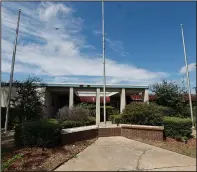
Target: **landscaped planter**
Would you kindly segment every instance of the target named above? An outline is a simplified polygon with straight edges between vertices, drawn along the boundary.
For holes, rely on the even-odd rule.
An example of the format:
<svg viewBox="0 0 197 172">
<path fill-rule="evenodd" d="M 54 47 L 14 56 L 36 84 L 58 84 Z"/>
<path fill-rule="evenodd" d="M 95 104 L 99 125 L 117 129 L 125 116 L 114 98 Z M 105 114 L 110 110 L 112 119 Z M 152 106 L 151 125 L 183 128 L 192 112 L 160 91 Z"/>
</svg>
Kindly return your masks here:
<svg viewBox="0 0 197 172">
<path fill-rule="evenodd" d="M 61 133 L 62 135 L 62 144 L 70 144 L 75 142 L 78 141 L 90 139 L 97 137 L 103 137 L 118 136 L 122 136 L 131 139 L 135 139 L 133 140 L 140 138 L 138 139 L 156 140 L 163 141 L 163 135 L 164 127 L 162 126 L 153 126 L 137 125 L 133 125 L 121 124 L 117 127 L 103 127 L 99 128 L 99 127 L 95 125 L 89 126 L 79 127 L 73 128 L 63 129 Z"/>
<path fill-rule="evenodd" d="M 101 128 L 99 128 L 98 135 L 100 137 L 104 137 L 117 136 L 121 136 L 121 127 L 109 127 L 111 128 L 105 127 L 107 128 L 103 127 Z"/>
<path fill-rule="evenodd" d="M 164 127 L 162 126 L 154 126 L 138 125 L 134 125 L 120 124 L 121 130 L 121 136 L 131 139 L 138 139 L 136 138 L 151 140 L 156 140 L 163 141 L 163 135 Z"/>
<path fill-rule="evenodd" d="M 63 146 L 65 144 L 69 144 L 79 141 L 86 140 L 94 138 L 98 136 L 98 126 L 94 125 L 90 126 L 88 126 L 78 127 L 74 128 L 62 129 L 61 133 L 62 135 L 62 142 Z"/>
</svg>

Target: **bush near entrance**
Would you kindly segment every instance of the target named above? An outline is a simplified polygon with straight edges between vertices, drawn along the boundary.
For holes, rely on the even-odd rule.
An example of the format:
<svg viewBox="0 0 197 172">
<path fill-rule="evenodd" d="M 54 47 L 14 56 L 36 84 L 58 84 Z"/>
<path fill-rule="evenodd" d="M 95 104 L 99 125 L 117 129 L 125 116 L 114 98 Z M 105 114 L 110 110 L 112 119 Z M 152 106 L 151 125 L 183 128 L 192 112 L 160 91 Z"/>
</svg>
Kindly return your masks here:
<svg viewBox="0 0 197 172">
<path fill-rule="evenodd" d="M 184 87 L 175 83 L 175 82 L 163 80 L 159 83 L 154 84 L 151 86 L 151 90 L 154 94 L 155 93 L 156 100 L 155 100 L 158 105 L 161 105 L 166 107 L 171 108 L 171 109 L 168 114 L 168 116 L 173 116 L 185 118 L 190 117 L 190 111 L 189 102 L 187 101 L 185 101 L 185 96 L 189 94 L 188 93 Z"/>
<path fill-rule="evenodd" d="M 31 77 L 29 76 L 28 78 L 21 82 L 22 81 L 14 81 L 13 85 L 16 87 L 16 95 L 15 97 L 11 99 L 11 107 L 15 108 L 20 110 L 20 114 L 18 115 L 18 119 L 19 123 L 27 122 L 28 121 L 32 121 L 40 119 L 42 119 L 44 115 L 45 115 L 43 110 L 44 106 L 43 98 L 45 93 L 43 92 L 45 91 L 39 91 L 37 90 L 41 87 L 34 83 L 41 82 L 41 81 L 39 78 L 35 77 Z"/>
<path fill-rule="evenodd" d="M 164 120 L 164 128 L 166 137 L 169 137 L 177 139 L 183 139 L 181 138 L 185 137 L 189 138 L 191 136 L 192 132 L 192 122 L 190 118 L 186 118 L 172 117 L 165 117 Z"/>
<path fill-rule="evenodd" d="M 158 105 L 150 103 L 150 104 L 145 103 L 141 103 L 133 102 L 133 103 L 126 105 L 125 109 L 123 110 L 121 122 L 124 123 L 129 124 L 144 125 L 159 126 L 163 125 L 163 114 L 161 109 Z"/>
<path fill-rule="evenodd" d="M 61 127 L 57 121 L 49 120 L 42 120 L 40 121 L 36 121 L 28 122 L 21 124 L 17 125 L 15 128 L 15 136 L 14 134 L 15 142 L 16 146 L 29 146 L 48 147 L 53 147 L 59 144 L 61 140 L 61 136 L 60 131 L 61 131 Z"/>
<path fill-rule="evenodd" d="M 71 128 L 85 126 L 91 125 L 95 125 L 96 122 L 94 117 L 87 117 L 89 118 L 85 121 L 76 121 L 68 120 L 64 121 L 61 125 L 62 129 Z"/>
<path fill-rule="evenodd" d="M 55 119 L 44 119 L 37 121 L 28 122 L 21 124 L 17 125 L 15 128 L 15 142 L 16 146 L 29 146 L 48 147 L 54 147 L 59 145 L 61 140 L 61 130 L 67 128 L 81 127 L 82 126 L 95 125 L 95 118 L 90 116 L 91 117 L 88 117 L 86 121 L 73 121 L 69 120 L 61 122 Z"/>
<path fill-rule="evenodd" d="M 111 115 L 110 118 L 111 122 L 112 120 L 112 124 L 117 124 L 117 125 L 121 123 L 122 123 L 122 115 L 120 114 L 116 115 Z"/>
</svg>

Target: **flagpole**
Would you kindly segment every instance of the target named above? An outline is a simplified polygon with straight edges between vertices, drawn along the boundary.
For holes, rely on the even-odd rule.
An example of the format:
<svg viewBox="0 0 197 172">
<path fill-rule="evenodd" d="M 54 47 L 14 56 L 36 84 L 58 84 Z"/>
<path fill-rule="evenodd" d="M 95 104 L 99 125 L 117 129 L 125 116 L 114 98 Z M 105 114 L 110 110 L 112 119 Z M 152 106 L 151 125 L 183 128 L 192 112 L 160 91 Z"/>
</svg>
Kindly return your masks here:
<svg viewBox="0 0 197 172">
<path fill-rule="evenodd" d="M 9 87 L 8 98 L 6 113 L 5 128 L 5 133 L 7 133 L 8 123 L 9 112 L 10 104 L 11 94 L 12 90 L 12 86 L 14 71 L 15 60 L 16 50 L 18 36 L 19 26 L 20 17 L 21 9 L 19 9 L 18 15 L 18 19 L 16 31 L 16 36 L 15 43 L 13 51 L 12 62 L 11 68 L 10 79 Z"/>
<path fill-rule="evenodd" d="M 102 37 L 103 53 L 103 101 L 104 109 L 103 107 L 104 120 L 104 124 L 106 124 L 106 81 L 105 66 L 105 38 L 104 23 L 104 1 L 102 0 Z"/>
<path fill-rule="evenodd" d="M 193 112 L 192 108 L 191 93 L 190 83 L 189 74 L 188 68 L 187 57 L 185 44 L 184 35 L 183 29 L 183 25 L 181 23 L 180 27 L 181 26 L 182 39 L 184 52 L 185 63 L 186 69 L 187 84 L 189 97 L 190 110 L 192 122 L 192 128 L 194 128 Z"/>
</svg>

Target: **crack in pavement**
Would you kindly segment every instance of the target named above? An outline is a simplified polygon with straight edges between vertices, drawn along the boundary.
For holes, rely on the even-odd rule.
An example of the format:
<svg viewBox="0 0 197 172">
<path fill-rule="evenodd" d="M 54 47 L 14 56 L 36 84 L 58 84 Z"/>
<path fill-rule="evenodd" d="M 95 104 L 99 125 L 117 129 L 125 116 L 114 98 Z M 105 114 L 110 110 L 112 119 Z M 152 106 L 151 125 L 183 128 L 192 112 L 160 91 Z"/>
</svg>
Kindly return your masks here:
<svg viewBox="0 0 197 172">
<path fill-rule="evenodd" d="M 136 170 L 138 171 L 142 171 L 143 170 L 139 168 L 140 162 L 140 161 L 145 153 L 149 150 L 153 148 L 149 148 L 147 149 L 143 149 L 145 150 L 141 153 L 143 154 L 140 154 L 138 159 L 137 162 Z"/>
<path fill-rule="evenodd" d="M 158 169 L 167 168 L 180 167 L 186 167 L 197 166 L 195 165 L 190 165 L 186 166 L 175 166 L 161 167 L 157 168 L 145 169 L 139 169 L 142 170 L 149 170 Z"/>
<path fill-rule="evenodd" d="M 153 148 L 145 148 L 141 154 L 139 156 L 137 162 L 136 171 L 142 171 L 147 170 L 147 171 L 150 170 L 150 171 L 156 169 L 170 168 L 177 167 L 190 167 L 195 166 L 197 165 L 193 165 L 181 166 L 172 166 L 162 167 L 147 169 L 142 169 L 144 168 L 141 169 L 139 168 L 140 162 L 142 158 L 148 150 L 151 150 Z M 135 171 L 136 170 L 129 170 L 131 171 Z"/>
</svg>

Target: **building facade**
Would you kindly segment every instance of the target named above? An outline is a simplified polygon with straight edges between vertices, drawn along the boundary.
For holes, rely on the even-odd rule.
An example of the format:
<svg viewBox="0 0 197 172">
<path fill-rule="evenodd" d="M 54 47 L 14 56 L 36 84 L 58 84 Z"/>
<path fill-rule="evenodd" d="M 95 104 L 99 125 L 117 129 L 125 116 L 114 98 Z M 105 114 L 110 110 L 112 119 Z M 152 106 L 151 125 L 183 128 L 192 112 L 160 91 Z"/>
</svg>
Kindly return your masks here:
<svg viewBox="0 0 197 172">
<path fill-rule="evenodd" d="M 95 103 L 96 105 L 96 124 L 99 125 L 100 121 L 100 108 L 103 102 L 103 85 L 90 84 L 65 84 L 45 83 L 41 83 L 43 84 L 38 84 L 39 88 L 39 91 L 45 92 L 45 96 L 43 98 L 44 103 L 46 107 L 46 112 L 49 117 L 53 116 L 56 112 L 57 114 L 58 109 L 64 106 L 68 106 L 71 108 L 76 104 L 80 102 L 84 102 L 84 100 L 88 100 Z M 106 85 L 106 103 L 107 103 L 111 102 L 114 106 L 120 109 L 121 113 L 125 107 L 125 105 L 131 102 L 132 100 L 131 95 L 136 94 L 140 94 L 141 96 L 142 101 L 149 103 L 149 98 L 148 91 L 149 87 L 147 86 L 143 86 L 121 85 Z M 7 103 L 8 90 L 8 86 L 2 86 L 1 93 L 1 107 L 5 107 Z M 12 97 L 16 97 L 16 89 L 17 88 L 13 87 L 12 92 Z"/>
</svg>

